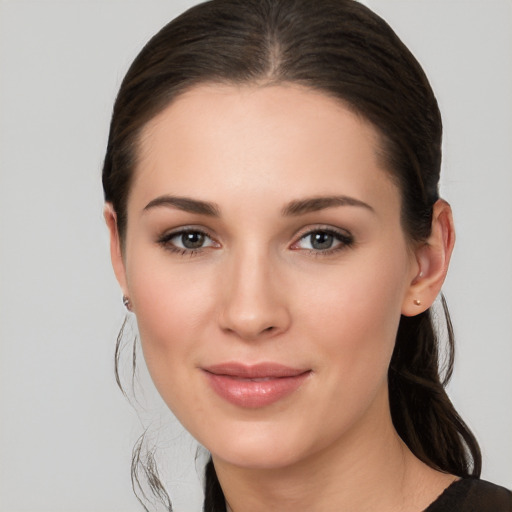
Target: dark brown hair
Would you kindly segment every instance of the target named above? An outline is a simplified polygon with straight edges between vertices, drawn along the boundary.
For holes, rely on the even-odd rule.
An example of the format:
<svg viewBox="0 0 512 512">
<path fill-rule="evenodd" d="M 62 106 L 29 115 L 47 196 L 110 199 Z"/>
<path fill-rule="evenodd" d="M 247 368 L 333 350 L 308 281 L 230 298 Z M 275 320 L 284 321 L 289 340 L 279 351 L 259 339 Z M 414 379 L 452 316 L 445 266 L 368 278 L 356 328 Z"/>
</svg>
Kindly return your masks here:
<svg viewBox="0 0 512 512">
<path fill-rule="evenodd" d="M 122 240 L 126 229 L 126 205 L 137 160 L 138 138 L 146 123 L 165 108 L 177 95 L 200 83 L 261 84 L 295 83 L 317 90 L 336 98 L 373 124 L 380 135 L 381 142 L 379 150 L 384 166 L 400 188 L 402 200 L 402 226 L 410 240 L 422 242 L 430 235 L 433 206 L 437 199 L 441 157 L 442 122 L 436 99 L 421 66 L 385 21 L 361 4 L 352 0 L 213 0 L 193 7 L 167 25 L 151 39 L 136 58 L 123 80 L 114 108 L 103 172 L 104 200 L 111 202 L 117 214 L 119 232 Z M 446 305 L 442 297 L 447 345 L 444 379 L 440 374 L 440 346 L 430 309 L 414 317 L 402 317 L 388 374 L 391 413 L 396 430 L 415 455 L 433 468 L 460 476 L 480 476 L 481 456 L 477 442 L 452 405 L 444 389 L 452 371 L 454 346 L 453 333 Z M 225 511 L 223 495 L 211 460 L 206 467 L 205 511 Z"/>
</svg>

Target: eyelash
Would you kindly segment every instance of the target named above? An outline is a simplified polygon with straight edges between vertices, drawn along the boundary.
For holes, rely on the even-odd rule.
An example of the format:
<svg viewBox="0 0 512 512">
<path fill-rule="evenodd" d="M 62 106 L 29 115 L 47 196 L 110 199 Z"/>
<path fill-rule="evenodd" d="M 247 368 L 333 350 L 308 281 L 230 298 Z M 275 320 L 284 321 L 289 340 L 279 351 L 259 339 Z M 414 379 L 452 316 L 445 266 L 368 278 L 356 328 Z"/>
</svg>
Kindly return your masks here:
<svg viewBox="0 0 512 512">
<path fill-rule="evenodd" d="M 189 256 L 191 257 L 197 255 L 210 246 L 204 246 L 195 249 L 178 247 L 170 241 L 174 238 L 188 234 L 198 234 L 207 238 L 213 242 L 212 246 L 219 244 L 210 236 L 208 232 L 198 228 L 184 228 L 173 232 L 165 233 L 157 239 L 157 243 L 163 247 L 164 249 L 176 254 L 183 256 Z"/>
<path fill-rule="evenodd" d="M 354 246 L 354 237 L 348 232 L 339 231 L 330 227 L 319 227 L 317 228 L 308 230 L 300 235 L 296 242 L 291 245 L 291 250 L 302 250 L 316 257 L 328 256 Z M 163 247 L 164 249 L 181 256 L 194 256 L 199 254 L 209 247 L 220 247 L 220 245 L 210 236 L 208 232 L 198 228 L 185 228 L 163 234 L 157 239 L 157 243 Z M 300 242 L 315 234 L 325 234 L 331 236 L 340 243 L 334 247 L 323 250 L 319 249 L 301 249 L 296 247 Z M 172 243 L 171 240 L 187 234 L 194 234 L 202 236 L 209 239 L 212 243 L 211 245 L 194 248 L 181 248 Z"/>
<path fill-rule="evenodd" d="M 329 256 L 354 246 L 355 241 L 353 235 L 346 231 L 337 230 L 330 227 L 316 227 L 318 228 L 311 229 L 301 234 L 297 241 L 292 244 L 292 249 L 297 250 L 302 250 L 294 247 L 300 242 L 315 234 L 326 234 L 332 236 L 334 240 L 340 242 L 340 243 L 333 247 L 324 250 L 314 249 L 302 249 L 303 251 L 307 251 L 307 253 L 316 257 L 322 257 Z"/>
</svg>

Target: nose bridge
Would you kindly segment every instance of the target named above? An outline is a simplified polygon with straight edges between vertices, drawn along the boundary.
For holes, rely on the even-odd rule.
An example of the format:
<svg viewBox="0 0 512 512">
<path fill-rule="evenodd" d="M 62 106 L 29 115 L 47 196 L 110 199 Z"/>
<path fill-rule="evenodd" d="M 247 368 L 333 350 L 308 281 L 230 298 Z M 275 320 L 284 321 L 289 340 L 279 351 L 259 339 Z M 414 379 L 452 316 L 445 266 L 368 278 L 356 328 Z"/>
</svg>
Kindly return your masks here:
<svg viewBox="0 0 512 512">
<path fill-rule="evenodd" d="M 280 332 L 287 328 L 289 317 L 284 295 L 279 288 L 277 259 L 267 248 L 255 243 L 248 243 L 233 250 L 229 258 L 224 278 L 225 292 L 221 317 L 221 327 L 226 330 L 237 333 L 240 337 L 247 339 L 253 339 L 263 335 Z"/>
</svg>

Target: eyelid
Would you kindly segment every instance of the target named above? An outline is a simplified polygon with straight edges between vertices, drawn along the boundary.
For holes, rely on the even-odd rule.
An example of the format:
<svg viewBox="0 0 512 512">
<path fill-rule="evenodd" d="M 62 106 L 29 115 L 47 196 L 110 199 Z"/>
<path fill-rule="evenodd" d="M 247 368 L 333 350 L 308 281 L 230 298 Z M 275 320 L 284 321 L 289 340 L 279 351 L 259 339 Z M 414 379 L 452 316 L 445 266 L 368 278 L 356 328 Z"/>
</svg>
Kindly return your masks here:
<svg viewBox="0 0 512 512">
<path fill-rule="evenodd" d="M 158 238 L 167 238 L 178 235 L 183 233 L 192 232 L 198 232 L 203 234 L 213 239 L 213 237 L 210 231 L 202 226 L 194 225 L 184 225 L 162 231 Z"/>
<path fill-rule="evenodd" d="M 293 237 L 296 242 L 306 236 L 316 232 L 327 232 L 344 237 L 353 238 L 352 234 L 349 230 L 337 227 L 331 225 L 321 224 L 316 225 L 309 225 L 306 227 L 300 229 Z"/>
</svg>

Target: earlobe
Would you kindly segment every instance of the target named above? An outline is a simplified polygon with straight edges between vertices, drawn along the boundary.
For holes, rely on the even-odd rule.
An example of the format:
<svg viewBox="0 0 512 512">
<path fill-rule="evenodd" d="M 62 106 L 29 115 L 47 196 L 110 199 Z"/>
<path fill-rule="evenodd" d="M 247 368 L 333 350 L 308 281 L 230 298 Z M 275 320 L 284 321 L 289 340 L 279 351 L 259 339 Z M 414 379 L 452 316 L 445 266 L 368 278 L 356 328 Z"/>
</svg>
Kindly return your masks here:
<svg viewBox="0 0 512 512">
<path fill-rule="evenodd" d="M 122 251 L 121 243 L 118 230 L 116 213 L 111 203 L 106 203 L 104 207 L 104 217 L 109 231 L 110 239 L 110 250 L 113 269 L 117 280 L 124 294 L 127 294 L 127 288 L 125 268 Z"/>
<path fill-rule="evenodd" d="M 434 205 L 433 209 L 431 233 L 427 240 L 414 251 L 419 271 L 411 282 L 403 301 L 402 308 L 402 314 L 406 316 L 414 316 L 428 309 L 433 303 L 440 291 L 446 276 L 455 240 L 455 235 L 451 207 L 446 201 L 439 199 Z"/>
</svg>

